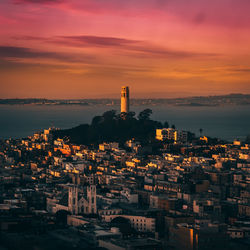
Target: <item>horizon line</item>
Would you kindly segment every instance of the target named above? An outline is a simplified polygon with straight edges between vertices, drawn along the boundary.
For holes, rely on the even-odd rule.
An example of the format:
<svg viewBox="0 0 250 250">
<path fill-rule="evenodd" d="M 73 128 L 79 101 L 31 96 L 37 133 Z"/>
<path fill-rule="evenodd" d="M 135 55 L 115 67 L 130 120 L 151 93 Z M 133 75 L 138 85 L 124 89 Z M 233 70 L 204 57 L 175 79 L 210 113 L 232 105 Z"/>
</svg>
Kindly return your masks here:
<svg viewBox="0 0 250 250">
<path fill-rule="evenodd" d="M 107 99 L 114 100 L 118 100 L 121 98 L 117 97 L 97 97 L 83 98 L 85 97 L 79 98 L 55 98 L 37 97 L 21 97 L 23 98 L 17 97 L 12 97 L 4 98 L 0 97 L 0 100 L 26 100 L 30 99 L 41 100 L 100 100 Z M 224 96 L 243 95 L 250 95 L 250 93 L 228 93 L 226 94 L 221 94 L 203 95 L 195 95 L 175 97 L 151 97 L 153 98 L 145 97 L 146 98 L 140 97 L 134 97 L 130 98 L 131 100 L 136 99 L 142 100 L 147 99 L 152 99 L 150 100 L 157 99 L 183 99 L 187 98 L 204 97 L 217 97 Z"/>
</svg>

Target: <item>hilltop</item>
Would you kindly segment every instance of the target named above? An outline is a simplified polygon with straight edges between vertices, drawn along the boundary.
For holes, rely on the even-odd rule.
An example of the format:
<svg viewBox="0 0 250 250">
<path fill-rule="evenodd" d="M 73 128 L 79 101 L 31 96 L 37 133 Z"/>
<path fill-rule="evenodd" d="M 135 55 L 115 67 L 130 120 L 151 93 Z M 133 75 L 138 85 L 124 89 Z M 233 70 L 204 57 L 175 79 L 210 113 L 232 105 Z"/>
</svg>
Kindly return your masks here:
<svg viewBox="0 0 250 250">
<path fill-rule="evenodd" d="M 114 141 L 116 142 L 123 143 L 128 140 L 133 138 L 142 142 L 146 143 L 149 141 L 154 140 L 155 134 L 155 129 L 164 127 L 168 126 L 167 121 L 163 124 L 160 122 L 151 120 L 150 115 L 152 114 L 152 110 L 148 109 L 144 109 L 136 118 L 134 112 L 116 114 L 116 111 L 113 110 L 105 112 L 102 116 L 95 116 L 92 120 L 91 124 L 83 124 L 76 127 L 70 129 L 60 130 L 56 130 L 53 135 L 54 139 L 61 138 L 66 138 L 72 143 L 88 145 L 92 144 L 96 144 L 104 142 L 110 142 Z"/>
</svg>

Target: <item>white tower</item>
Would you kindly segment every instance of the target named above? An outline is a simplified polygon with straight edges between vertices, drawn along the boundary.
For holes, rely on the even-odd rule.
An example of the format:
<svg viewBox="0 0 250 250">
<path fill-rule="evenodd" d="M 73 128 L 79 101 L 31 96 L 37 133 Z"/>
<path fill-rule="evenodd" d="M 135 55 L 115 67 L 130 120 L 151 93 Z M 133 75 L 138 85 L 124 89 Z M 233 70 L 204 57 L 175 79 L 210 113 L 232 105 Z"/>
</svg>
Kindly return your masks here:
<svg viewBox="0 0 250 250">
<path fill-rule="evenodd" d="M 129 87 L 127 86 L 123 86 L 121 89 L 121 113 L 125 112 L 126 113 L 130 112 L 129 111 Z"/>
</svg>

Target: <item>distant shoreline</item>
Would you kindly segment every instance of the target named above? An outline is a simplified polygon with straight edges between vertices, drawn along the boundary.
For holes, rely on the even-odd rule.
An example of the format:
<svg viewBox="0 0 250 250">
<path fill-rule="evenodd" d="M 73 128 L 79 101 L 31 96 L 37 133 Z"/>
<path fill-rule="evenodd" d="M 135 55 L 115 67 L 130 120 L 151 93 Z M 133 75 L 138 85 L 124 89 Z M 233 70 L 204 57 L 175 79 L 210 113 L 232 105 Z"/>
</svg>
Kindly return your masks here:
<svg viewBox="0 0 250 250">
<path fill-rule="evenodd" d="M 203 107 L 214 107 L 233 106 L 245 106 L 250 105 L 250 103 L 228 103 L 212 104 L 192 103 L 175 103 L 177 104 L 171 103 L 132 103 L 131 106 L 153 106 L 151 107 L 160 106 L 166 106 L 185 107 L 198 107 L 196 108 Z M 89 107 L 102 106 L 116 107 L 121 105 L 119 103 L 115 104 L 111 104 L 95 103 L 96 104 L 90 103 L 83 104 L 79 103 L 55 103 L 57 104 L 50 103 L 46 104 L 26 103 L 14 103 L 16 104 L 8 103 L 0 103 L 0 106 L 37 106 L 35 107 L 44 106 L 85 106 Z"/>
<path fill-rule="evenodd" d="M 130 99 L 130 104 L 133 106 L 141 105 L 142 106 L 152 105 L 153 106 L 165 105 L 184 106 L 198 107 L 207 106 L 205 107 L 236 105 L 250 105 L 250 94 L 228 94 L 230 95 L 214 96 L 198 96 L 182 98 L 147 98 L 143 99 L 135 98 Z M 0 99 L 0 105 L 34 105 L 38 106 L 47 105 L 45 106 L 51 105 L 55 106 L 60 105 L 68 105 L 91 106 L 100 105 L 109 106 L 113 106 L 120 105 L 120 99 L 116 98 L 88 99 L 54 99 L 34 98 L 30 98 L 20 99 L 16 98 L 14 99 Z"/>
</svg>

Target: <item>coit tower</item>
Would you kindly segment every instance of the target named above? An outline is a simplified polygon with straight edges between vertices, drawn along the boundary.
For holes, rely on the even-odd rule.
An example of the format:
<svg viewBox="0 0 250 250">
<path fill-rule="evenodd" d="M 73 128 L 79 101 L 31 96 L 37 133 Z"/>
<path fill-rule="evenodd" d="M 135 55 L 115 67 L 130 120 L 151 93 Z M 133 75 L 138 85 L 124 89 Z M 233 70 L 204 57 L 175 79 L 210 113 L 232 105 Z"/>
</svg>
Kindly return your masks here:
<svg viewBox="0 0 250 250">
<path fill-rule="evenodd" d="M 123 86 L 121 89 L 121 113 L 123 112 L 128 113 L 129 111 L 129 87 L 127 86 Z"/>
</svg>

